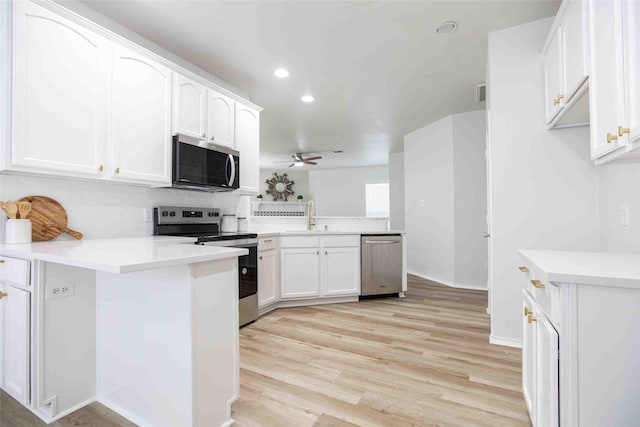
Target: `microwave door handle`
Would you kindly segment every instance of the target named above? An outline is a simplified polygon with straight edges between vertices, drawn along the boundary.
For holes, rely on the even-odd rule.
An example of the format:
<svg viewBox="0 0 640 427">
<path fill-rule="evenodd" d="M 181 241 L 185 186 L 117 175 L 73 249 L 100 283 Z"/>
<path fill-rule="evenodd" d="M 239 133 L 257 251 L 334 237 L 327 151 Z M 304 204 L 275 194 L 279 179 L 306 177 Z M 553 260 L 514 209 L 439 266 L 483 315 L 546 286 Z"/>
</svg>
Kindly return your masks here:
<svg viewBox="0 0 640 427">
<path fill-rule="evenodd" d="M 234 159 L 232 154 L 228 154 L 228 160 L 231 166 L 231 173 L 229 179 L 229 184 L 228 184 L 230 187 L 234 185 L 233 184 L 235 180 L 235 164 Z"/>
</svg>

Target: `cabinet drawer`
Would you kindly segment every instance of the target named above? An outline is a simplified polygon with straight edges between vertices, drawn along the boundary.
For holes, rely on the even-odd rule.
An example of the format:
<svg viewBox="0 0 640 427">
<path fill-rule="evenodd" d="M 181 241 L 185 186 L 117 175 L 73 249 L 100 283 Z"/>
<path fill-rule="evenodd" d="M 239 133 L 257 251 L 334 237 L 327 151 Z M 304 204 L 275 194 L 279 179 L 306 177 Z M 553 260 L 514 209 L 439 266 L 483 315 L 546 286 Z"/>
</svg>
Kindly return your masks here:
<svg viewBox="0 0 640 427">
<path fill-rule="evenodd" d="M 0 282 L 15 284 L 21 286 L 28 286 L 30 282 L 30 261 L 0 256 Z"/>
<path fill-rule="evenodd" d="M 360 247 L 360 235 L 332 235 L 330 236 L 323 236 L 321 240 L 322 246 L 329 247 Z"/>
<path fill-rule="evenodd" d="M 320 246 L 320 240 L 319 236 L 285 236 L 281 237 L 280 244 L 281 248 L 316 248 Z"/>
<path fill-rule="evenodd" d="M 275 249 L 277 246 L 277 238 L 272 236 L 270 237 L 259 237 L 258 240 L 258 250 L 260 251 L 264 250 Z"/>
</svg>

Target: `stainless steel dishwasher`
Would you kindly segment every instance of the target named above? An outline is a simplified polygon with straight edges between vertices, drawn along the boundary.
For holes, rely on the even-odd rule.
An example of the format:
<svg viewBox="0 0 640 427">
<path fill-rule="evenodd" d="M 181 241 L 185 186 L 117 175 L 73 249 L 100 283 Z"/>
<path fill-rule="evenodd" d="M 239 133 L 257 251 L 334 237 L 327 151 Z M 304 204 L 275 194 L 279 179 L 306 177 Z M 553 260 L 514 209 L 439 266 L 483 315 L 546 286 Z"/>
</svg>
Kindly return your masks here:
<svg viewBox="0 0 640 427">
<path fill-rule="evenodd" d="M 361 236 L 361 295 L 365 296 L 398 293 L 402 292 L 402 236 L 399 234 L 371 234 Z"/>
</svg>

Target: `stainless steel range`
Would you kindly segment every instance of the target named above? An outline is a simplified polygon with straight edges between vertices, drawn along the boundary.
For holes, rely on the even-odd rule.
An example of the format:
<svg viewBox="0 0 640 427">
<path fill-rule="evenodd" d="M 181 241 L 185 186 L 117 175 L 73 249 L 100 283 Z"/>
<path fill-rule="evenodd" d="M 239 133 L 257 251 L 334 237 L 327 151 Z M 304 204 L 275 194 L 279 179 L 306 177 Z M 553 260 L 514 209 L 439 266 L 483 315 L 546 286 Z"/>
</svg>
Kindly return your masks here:
<svg viewBox="0 0 640 427">
<path fill-rule="evenodd" d="M 258 300 L 257 291 L 258 275 L 257 252 L 257 234 L 243 232 L 235 233 L 226 233 L 220 232 L 221 215 L 219 208 L 159 206 L 154 209 L 154 235 L 197 237 L 196 244 L 205 245 L 245 248 L 249 250 L 249 255 L 238 257 L 239 283 L 239 322 L 241 326 L 256 320 L 258 316 Z"/>
</svg>

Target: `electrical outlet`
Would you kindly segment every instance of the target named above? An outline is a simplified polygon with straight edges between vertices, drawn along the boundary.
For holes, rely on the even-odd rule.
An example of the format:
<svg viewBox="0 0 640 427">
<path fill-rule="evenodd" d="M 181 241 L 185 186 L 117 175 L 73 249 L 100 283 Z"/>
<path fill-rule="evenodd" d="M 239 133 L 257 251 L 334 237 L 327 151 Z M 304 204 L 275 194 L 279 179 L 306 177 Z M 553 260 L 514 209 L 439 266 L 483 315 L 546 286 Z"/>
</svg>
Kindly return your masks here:
<svg viewBox="0 0 640 427">
<path fill-rule="evenodd" d="M 45 288 L 45 299 L 47 300 L 68 297 L 74 295 L 74 291 L 75 285 L 73 282 L 65 283 L 57 283 L 53 282 L 46 285 Z"/>
<path fill-rule="evenodd" d="M 629 210 L 628 206 L 622 206 L 620 213 L 620 223 L 621 227 L 628 227 L 629 225 Z"/>
<path fill-rule="evenodd" d="M 152 210 L 149 208 L 144 208 L 143 211 L 143 221 L 146 222 L 151 222 L 152 220 Z"/>
</svg>

